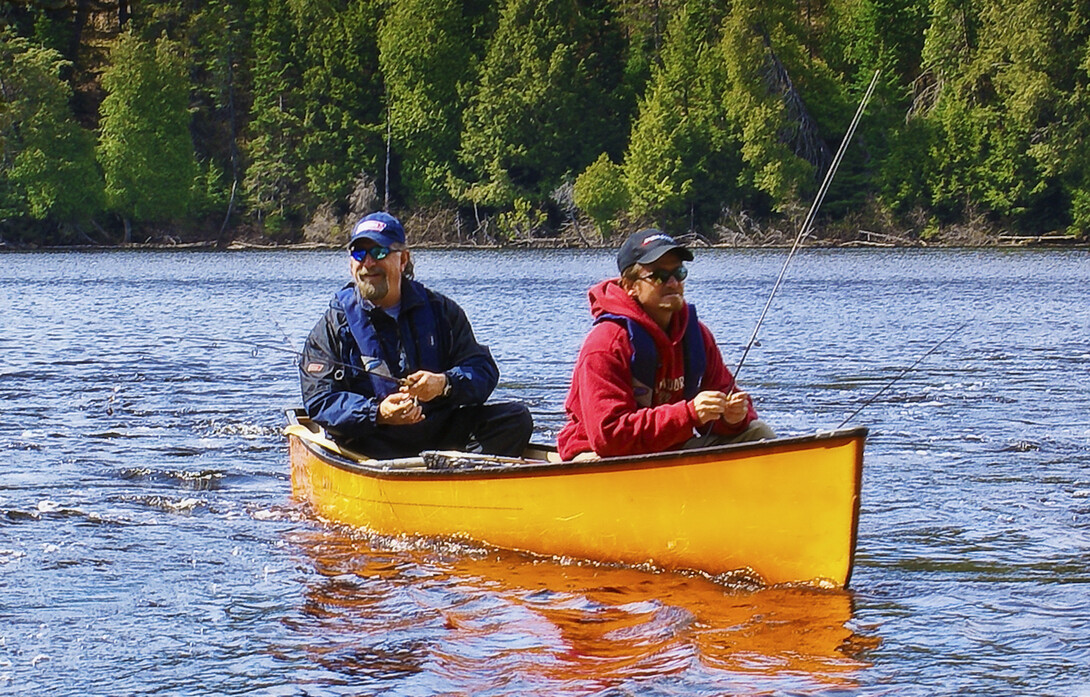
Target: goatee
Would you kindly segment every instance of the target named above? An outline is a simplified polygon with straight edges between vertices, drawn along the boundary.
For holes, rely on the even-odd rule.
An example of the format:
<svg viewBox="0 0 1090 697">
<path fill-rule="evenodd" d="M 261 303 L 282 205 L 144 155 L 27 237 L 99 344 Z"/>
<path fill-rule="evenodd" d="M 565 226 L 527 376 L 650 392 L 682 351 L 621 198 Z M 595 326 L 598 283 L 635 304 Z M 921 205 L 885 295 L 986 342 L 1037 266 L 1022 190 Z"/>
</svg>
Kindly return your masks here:
<svg viewBox="0 0 1090 697">
<path fill-rule="evenodd" d="M 361 298 L 373 302 L 377 302 L 386 296 L 389 289 L 387 280 L 384 273 L 379 279 L 371 280 L 375 277 L 368 277 L 363 274 L 360 274 L 355 277 L 355 284 Z"/>
</svg>

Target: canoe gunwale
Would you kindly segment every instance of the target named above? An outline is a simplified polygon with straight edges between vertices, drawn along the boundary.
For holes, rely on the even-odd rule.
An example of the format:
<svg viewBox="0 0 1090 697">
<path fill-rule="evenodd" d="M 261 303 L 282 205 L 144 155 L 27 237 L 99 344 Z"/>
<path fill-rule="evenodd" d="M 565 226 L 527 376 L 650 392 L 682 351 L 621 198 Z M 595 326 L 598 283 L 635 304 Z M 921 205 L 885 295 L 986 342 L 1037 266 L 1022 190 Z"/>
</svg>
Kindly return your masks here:
<svg viewBox="0 0 1090 697">
<path fill-rule="evenodd" d="M 732 459 L 754 451 L 790 450 L 824 441 L 865 439 L 869 431 L 865 426 L 768 440 L 628 456 L 607 457 L 595 460 L 548 462 L 531 460 L 515 465 L 458 469 L 431 469 L 419 466 L 408 468 L 395 468 L 380 463 L 396 462 L 379 460 L 373 464 L 353 460 L 333 452 L 315 443 L 299 439 L 304 447 L 325 463 L 358 475 L 382 479 L 464 479 L 541 476 L 650 468 L 661 468 L 691 464 L 695 460 Z M 308 419 L 300 409 L 287 409 L 286 413 L 289 424 L 295 424 Z M 551 450 L 551 446 L 531 443 L 532 448 Z M 857 476 L 861 476 L 861 465 L 857 470 Z"/>
</svg>

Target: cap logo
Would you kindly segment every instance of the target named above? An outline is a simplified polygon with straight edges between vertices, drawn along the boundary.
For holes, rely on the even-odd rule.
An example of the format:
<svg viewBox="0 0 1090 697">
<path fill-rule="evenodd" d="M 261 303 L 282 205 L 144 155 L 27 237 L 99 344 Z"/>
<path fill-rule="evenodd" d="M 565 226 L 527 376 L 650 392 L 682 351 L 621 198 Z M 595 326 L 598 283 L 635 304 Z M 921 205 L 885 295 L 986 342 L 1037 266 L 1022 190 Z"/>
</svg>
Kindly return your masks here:
<svg viewBox="0 0 1090 697">
<path fill-rule="evenodd" d="M 666 241 L 672 244 L 676 243 L 671 237 L 662 233 L 652 235 L 646 238 L 641 242 L 641 246 L 645 246 L 655 241 L 662 240 Z"/>
<path fill-rule="evenodd" d="M 356 233 L 363 231 L 372 231 L 381 232 L 385 230 L 387 226 L 387 224 L 379 220 L 367 220 L 359 223 L 359 224 L 356 228 Z"/>
</svg>

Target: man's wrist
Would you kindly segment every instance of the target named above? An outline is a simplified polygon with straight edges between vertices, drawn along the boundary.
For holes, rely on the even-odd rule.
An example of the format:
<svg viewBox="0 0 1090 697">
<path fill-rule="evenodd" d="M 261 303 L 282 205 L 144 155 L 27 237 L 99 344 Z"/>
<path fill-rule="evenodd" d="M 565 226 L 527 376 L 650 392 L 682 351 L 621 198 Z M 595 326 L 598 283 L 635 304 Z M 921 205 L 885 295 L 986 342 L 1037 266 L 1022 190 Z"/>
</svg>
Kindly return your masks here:
<svg viewBox="0 0 1090 697">
<path fill-rule="evenodd" d="M 445 380 L 445 384 L 440 394 L 440 397 L 445 398 L 450 396 L 453 390 L 453 383 L 449 374 L 443 372 L 443 376 Z"/>
</svg>

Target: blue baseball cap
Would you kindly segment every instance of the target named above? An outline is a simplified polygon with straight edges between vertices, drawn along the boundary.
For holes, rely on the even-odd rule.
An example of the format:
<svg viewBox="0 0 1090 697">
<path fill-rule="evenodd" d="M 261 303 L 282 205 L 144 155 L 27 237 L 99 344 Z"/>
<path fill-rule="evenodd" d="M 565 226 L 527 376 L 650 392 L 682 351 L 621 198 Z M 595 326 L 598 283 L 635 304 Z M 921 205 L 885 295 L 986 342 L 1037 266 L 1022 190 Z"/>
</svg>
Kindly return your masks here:
<svg viewBox="0 0 1090 697">
<path fill-rule="evenodd" d="M 382 246 L 394 248 L 405 246 L 406 242 L 405 232 L 400 221 L 386 212 L 376 212 L 368 215 L 359 220 L 352 230 L 347 248 L 352 249 L 361 239 L 369 239 Z"/>
</svg>

